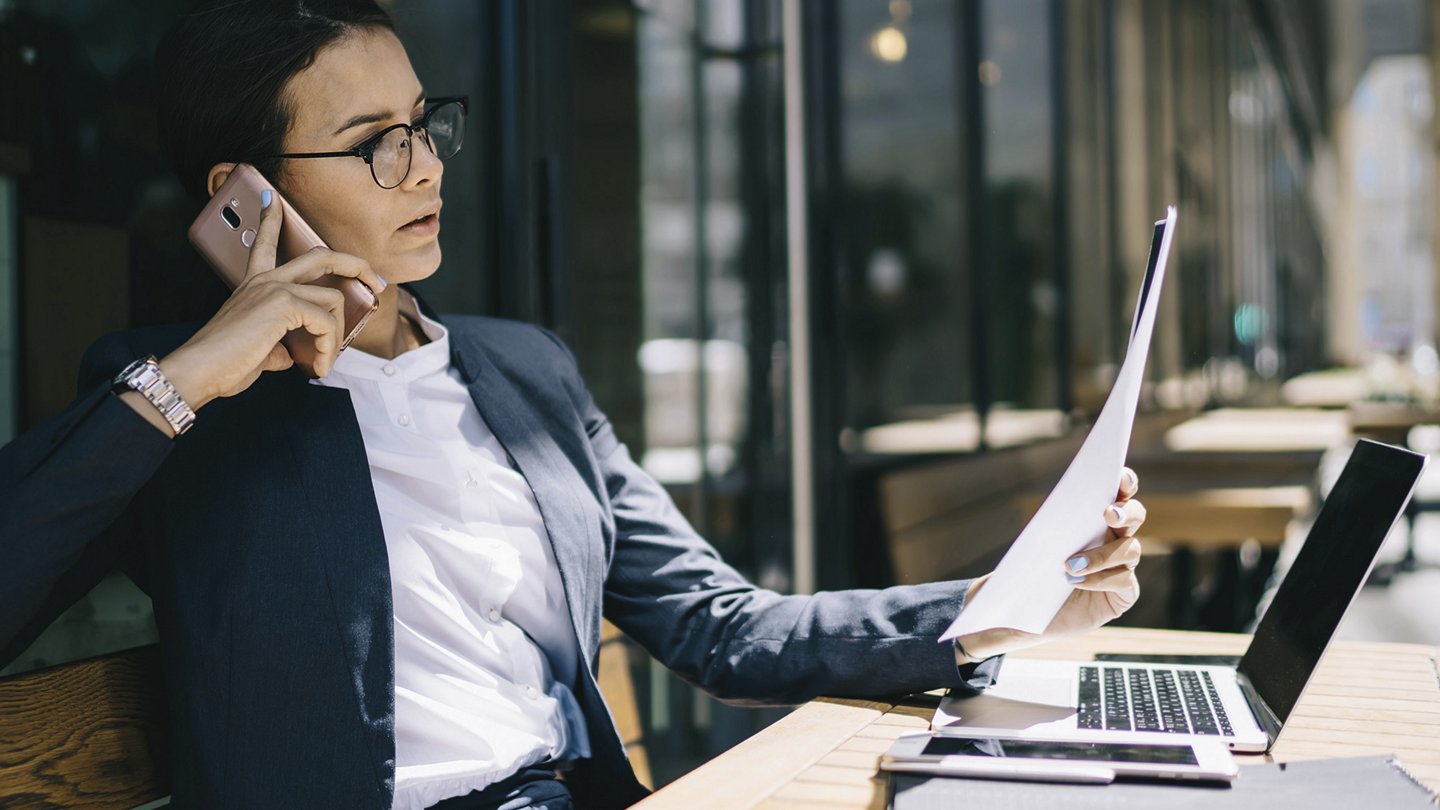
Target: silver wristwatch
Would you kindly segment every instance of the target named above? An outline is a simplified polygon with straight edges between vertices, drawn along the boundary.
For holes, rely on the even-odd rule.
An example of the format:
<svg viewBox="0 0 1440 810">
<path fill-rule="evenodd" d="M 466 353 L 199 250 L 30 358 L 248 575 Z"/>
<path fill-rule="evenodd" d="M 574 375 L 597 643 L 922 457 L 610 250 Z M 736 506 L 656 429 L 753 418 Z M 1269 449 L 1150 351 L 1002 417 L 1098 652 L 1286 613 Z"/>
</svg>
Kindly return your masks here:
<svg viewBox="0 0 1440 810">
<path fill-rule="evenodd" d="M 137 391 L 155 406 L 170 425 L 177 436 L 185 432 L 195 421 L 195 413 L 161 371 L 154 354 L 135 361 L 128 366 L 115 378 L 114 383 L 117 388 L 123 385 Z"/>
</svg>

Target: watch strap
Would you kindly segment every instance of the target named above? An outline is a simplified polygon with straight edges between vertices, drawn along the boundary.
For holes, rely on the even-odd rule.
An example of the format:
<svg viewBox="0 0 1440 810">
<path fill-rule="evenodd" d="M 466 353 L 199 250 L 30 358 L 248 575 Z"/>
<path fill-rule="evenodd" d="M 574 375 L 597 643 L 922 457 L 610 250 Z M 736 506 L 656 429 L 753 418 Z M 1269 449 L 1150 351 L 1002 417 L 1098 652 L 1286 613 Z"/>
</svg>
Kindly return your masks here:
<svg viewBox="0 0 1440 810">
<path fill-rule="evenodd" d="M 177 436 L 188 430 L 195 420 L 195 413 L 162 372 L 154 355 L 149 355 L 130 364 L 113 380 L 116 388 L 123 386 L 137 391 L 156 407 L 172 428 Z"/>
</svg>

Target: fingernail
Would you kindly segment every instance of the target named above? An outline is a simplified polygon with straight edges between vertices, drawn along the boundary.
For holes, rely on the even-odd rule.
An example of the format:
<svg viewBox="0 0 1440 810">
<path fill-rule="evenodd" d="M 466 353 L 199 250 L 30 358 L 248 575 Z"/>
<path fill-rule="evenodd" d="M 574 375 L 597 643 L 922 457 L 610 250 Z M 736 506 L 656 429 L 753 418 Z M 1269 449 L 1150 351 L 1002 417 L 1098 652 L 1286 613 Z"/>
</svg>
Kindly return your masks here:
<svg viewBox="0 0 1440 810">
<path fill-rule="evenodd" d="M 1069 574 L 1067 574 L 1066 577 L 1068 581 L 1072 584 L 1077 584 L 1081 583 L 1085 580 L 1085 576 L 1080 576 Z"/>
<path fill-rule="evenodd" d="M 1116 505 L 1112 505 L 1107 508 L 1107 521 L 1113 524 L 1123 523 L 1125 517 L 1125 511 Z"/>
<path fill-rule="evenodd" d="M 1068 565 L 1069 569 L 1073 572 L 1081 571 L 1089 565 L 1087 557 L 1077 557 L 1069 560 Z"/>
<path fill-rule="evenodd" d="M 388 288 L 389 284 L 384 278 L 377 275 L 377 278 L 380 282 L 382 291 L 387 288 Z"/>
<path fill-rule="evenodd" d="M 268 189 L 264 189 L 262 192 L 262 209 L 268 209 L 272 201 L 273 196 L 272 191 Z"/>
</svg>

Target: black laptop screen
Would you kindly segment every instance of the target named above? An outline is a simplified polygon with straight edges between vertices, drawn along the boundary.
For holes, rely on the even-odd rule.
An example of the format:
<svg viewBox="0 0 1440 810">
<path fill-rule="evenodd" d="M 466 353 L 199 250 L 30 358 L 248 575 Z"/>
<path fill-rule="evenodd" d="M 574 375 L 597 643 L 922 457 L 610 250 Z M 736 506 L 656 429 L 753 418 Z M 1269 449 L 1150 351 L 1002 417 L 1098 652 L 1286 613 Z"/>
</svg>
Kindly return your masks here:
<svg viewBox="0 0 1440 810">
<path fill-rule="evenodd" d="M 1142 313 L 1153 282 L 1161 253 L 1162 246 L 1168 220 L 1161 220 L 1154 223 L 1153 235 L 1146 270 L 1142 280 L 1139 297 L 1132 322 L 1131 338 L 1132 342 L 1138 333 Z"/>
<path fill-rule="evenodd" d="M 1361 441 L 1329 494 L 1303 546 L 1256 629 L 1254 639 L 1238 667 L 1282 724 L 1286 721 L 1341 620 L 1367 576 L 1379 548 L 1407 502 L 1426 457 L 1370 441 Z"/>
</svg>

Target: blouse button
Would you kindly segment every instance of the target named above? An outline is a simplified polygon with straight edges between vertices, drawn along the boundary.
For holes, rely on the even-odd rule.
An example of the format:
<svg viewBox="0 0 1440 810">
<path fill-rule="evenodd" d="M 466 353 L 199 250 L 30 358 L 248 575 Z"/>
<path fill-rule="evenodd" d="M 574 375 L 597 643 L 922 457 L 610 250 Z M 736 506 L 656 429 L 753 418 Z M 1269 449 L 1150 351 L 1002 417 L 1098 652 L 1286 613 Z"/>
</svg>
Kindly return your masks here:
<svg viewBox="0 0 1440 810">
<path fill-rule="evenodd" d="M 535 700 L 538 696 L 538 690 L 532 685 L 527 685 L 525 688 L 525 693 L 528 699 Z"/>
<path fill-rule="evenodd" d="M 408 426 L 410 423 L 410 416 L 403 414 L 397 418 L 398 423 L 402 426 Z"/>
<path fill-rule="evenodd" d="M 393 376 L 396 374 L 397 370 L 394 364 L 386 363 L 382 368 L 383 373 L 388 376 Z"/>
<path fill-rule="evenodd" d="M 487 615 L 491 622 L 498 623 L 501 618 L 501 612 L 496 608 L 490 608 Z"/>
</svg>

